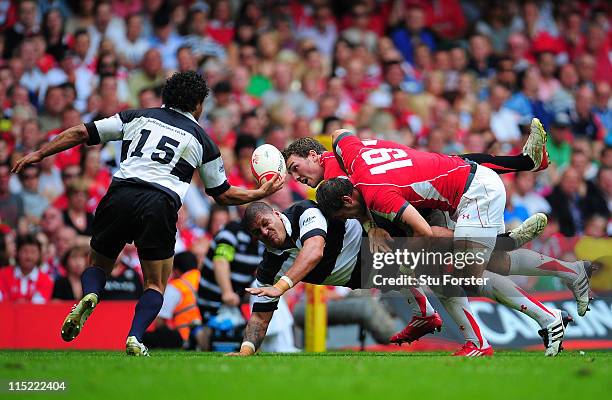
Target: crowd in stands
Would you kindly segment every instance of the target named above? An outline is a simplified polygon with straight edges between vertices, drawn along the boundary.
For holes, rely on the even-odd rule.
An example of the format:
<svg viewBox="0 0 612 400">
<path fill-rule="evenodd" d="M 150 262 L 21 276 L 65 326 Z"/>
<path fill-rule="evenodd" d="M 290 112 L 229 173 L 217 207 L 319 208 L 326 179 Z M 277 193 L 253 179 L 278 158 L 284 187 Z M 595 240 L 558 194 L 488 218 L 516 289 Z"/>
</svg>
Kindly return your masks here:
<svg viewBox="0 0 612 400">
<path fill-rule="evenodd" d="M 507 192 L 506 222 L 511 228 L 536 212 L 547 213 L 550 223 L 543 237 L 555 239 L 559 246 L 535 245 L 550 252 L 571 253 L 571 241 L 584 235 L 600 238 L 612 235 L 612 8 L 608 1 L 382 0 L 213 0 L 205 1 L 175 0 L 0 0 L 0 301 L 48 302 L 52 299 L 78 299 L 82 294 L 79 277 L 87 263 L 87 247 L 95 208 L 108 187 L 121 158 L 121 142 L 71 149 L 12 175 L 9 170 L 17 158 L 36 149 L 67 127 L 107 117 L 128 108 L 161 107 L 161 84 L 175 71 L 195 70 L 205 76 L 211 89 L 200 123 L 220 148 L 230 184 L 251 188 L 257 185 L 250 171 L 250 157 L 256 146 L 265 142 L 282 149 L 295 139 L 312 135 L 329 147 L 329 133 L 340 127 L 352 128 L 362 138 L 377 137 L 398 141 L 427 151 L 451 154 L 481 152 L 503 155 L 519 153 L 533 117 L 539 118 L 549 133 L 548 148 L 551 164 L 546 171 L 503 176 Z M 176 252 L 190 251 L 203 266 L 212 240 L 231 220 L 239 220 L 240 209 L 214 206 L 195 175 L 179 216 Z M 143 289 L 135 247 L 126 246 L 107 285 L 103 299 L 138 299 Z M 313 193 L 289 178 L 284 188 L 269 199 L 280 210 Z"/>
</svg>

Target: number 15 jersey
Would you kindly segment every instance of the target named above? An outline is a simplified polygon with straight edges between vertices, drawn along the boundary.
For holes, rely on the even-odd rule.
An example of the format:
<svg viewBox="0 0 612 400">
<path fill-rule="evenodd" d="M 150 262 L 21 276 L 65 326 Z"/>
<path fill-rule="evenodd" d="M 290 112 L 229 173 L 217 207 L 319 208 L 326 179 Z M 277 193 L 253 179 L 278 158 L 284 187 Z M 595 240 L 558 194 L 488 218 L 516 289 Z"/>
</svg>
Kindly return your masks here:
<svg viewBox="0 0 612 400">
<path fill-rule="evenodd" d="M 398 220 L 409 203 L 418 209 L 427 208 L 448 211 L 453 214 L 456 210 L 465 188 L 470 171 L 471 165 L 460 157 L 418 151 L 407 146 L 384 140 L 362 140 L 345 132 L 334 142 L 334 152 L 355 186 L 360 191 L 368 209 L 392 221 Z"/>
<path fill-rule="evenodd" d="M 165 192 L 181 204 L 186 194 L 195 169 L 197 168 L 205 186 L 208 195 L 218 196 L 230 188 L 226 178 L 223 162 L 218 148 L 197 122 L 192 114 L 171 108 L 155 108 L 123 111 L 104 119 L 85 124 L 89 135 L 88 145 L 93 145 L 114 140 L 122 140 L 121 160 L 119 169 L 114 175 L 113 180 L 149 185 Z"/>
</svg>

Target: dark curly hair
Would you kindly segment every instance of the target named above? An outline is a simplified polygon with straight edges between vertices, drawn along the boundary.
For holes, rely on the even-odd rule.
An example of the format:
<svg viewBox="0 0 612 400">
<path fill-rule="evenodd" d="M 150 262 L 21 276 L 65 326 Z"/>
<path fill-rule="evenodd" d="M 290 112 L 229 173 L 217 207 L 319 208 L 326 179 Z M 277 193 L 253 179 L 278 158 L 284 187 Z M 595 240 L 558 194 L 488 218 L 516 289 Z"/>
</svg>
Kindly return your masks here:
<svg viewBox="0 0 612 400">
<path fill-rule="evenodd" d="M 174 73 L 166 82 L 162 90 L 162 100 L 165 106 L 175 108 L 185 112 L 192 112 L 196 110 L 197 106 L 203 102 L 209 93 L 209 89 L 204 78 L 192 71 Z"/>
<path fill-rule="evenodd" d="M 283 155 L 286 161 L 291 155 L 295 155 L 299 157 L 306 158 L 311 150 L 316 152 L 317 154 L 321 154 L 326 151 L 325 147 L 321 143 L 314 139 L 309 137 L 305 137 L 297 140 L 290 144 L 287 148 L 282 151 Z"/>
<path fill-rule="evenodd" d="M 318 187 L 316 193 L 316 201 L 323 212 L 327 215 L 332 215 L 343 207 L 342 196 L 351 196 L 354 190 L 354 186 L 349 179 L 343 178 L 332 178 L 321 183 Z"/>
</svg>

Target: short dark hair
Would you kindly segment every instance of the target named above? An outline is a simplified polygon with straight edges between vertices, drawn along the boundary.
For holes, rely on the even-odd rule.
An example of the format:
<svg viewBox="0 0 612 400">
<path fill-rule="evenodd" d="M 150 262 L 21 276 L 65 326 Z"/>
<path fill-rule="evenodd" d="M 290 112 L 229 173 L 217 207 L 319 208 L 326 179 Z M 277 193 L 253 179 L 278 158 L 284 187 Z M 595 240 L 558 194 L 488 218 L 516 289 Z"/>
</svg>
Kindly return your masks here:
<svg viewBox="0 0 612 400">
<path fill-rule="evenodd" d="M 183 273 L 198 268 L 198 264 L 196 256 L 192 252 L 188 251 L 177 253 L 174 257 L 173 264 L 173 268 Z"/>
<path fill-rule="evenodd" d="M 205 79 L 193 71 L 175 73 L 169 78 L 168 78 L 162 91 L 162 101 L 168 107 L 176 108 L 182 111 L 187 112 L 195 111 L 199 104 L 203 103 L 209 92 Z"/>
<path fill-rule="evenodd" d="M 314 139 L 309 137 L 305 137 L 298 139 L 292 143 L 285 149 L 282 152 L 282 153 L 286 161 L 291 155 L 295 155 L 299 157 L 306 158 L 311 150 L 316 152 L 317 154 L 321 154 L 326 151 L 325 147 L 321 143 Z"/>
<path fill-rule="evenodd" d="M 27 245 L 33 245 L 37 247 L 40 252 L 42 250 L 41 245 L 41 244 L 37 238 L 32 234 L 26 234 L 17 237 L 17 249 L 18 251 L 23 247 Z"/>
<path fill-rule="evenodd" d="M 351 196 L 353 192 L 354 187 L 350 180 L 345 178 L 332 178 L 321 183 L 318 187 L 316 193 L 316 200 L 320 208 L 325 214 L 330 215 L 342 209 L 343 205 L 342 196 Z"/>
<path fill-rule="evenodd" d="M 242 222 L 244 228 L 250 232 L 252 227 L 255 222 L 260 216 L 269 214 L 273 212 L 273 208 L 268 204 L 260 201 L 255 201 L 257 202 L 253 202 L 246 208 Z"/>
</svg>

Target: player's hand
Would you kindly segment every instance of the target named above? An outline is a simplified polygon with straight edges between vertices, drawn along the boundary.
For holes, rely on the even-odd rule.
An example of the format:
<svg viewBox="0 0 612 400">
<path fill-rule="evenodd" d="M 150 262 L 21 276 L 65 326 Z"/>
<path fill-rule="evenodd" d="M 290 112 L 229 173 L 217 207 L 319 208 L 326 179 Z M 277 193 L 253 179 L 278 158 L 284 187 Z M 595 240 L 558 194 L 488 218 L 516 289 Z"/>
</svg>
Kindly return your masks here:
<svg viewBox="0 0 612 400">
<path fill-rule="evenodd" d="M 240 303 L 240 298 L 235 292 L 229 291 L 230 292 L 222 293 L 222 294 L 221 298 L 223 303 L 230 306 L 238 306 Z"/>
<path fill-rule="evenodd" d="M 258 190 L 261 194 L 262 198 L 266 197 L 272 194 L 281 189 L 284 183 L 284 177 L 282 177 L 278 174 L 275 174 L 271 179 L 262 184 Z"/>
<path fill-rule="evenodd" d="M 15 174 L 19 173 L 24 167 L 28 165 L 33 164 L 40 162 L 43 158 L 39 151 L 34 151 L 19 159 L 12 168 L 11 172 Z"/>
<path fill-rule="evenodd" d="M 253 288 L 247 288 L 246 291 L 251 294 L 260 297 L 267 296 L 265 297 L 277 298 L 281 297 L 283 293 L 281 290 L 273 286 L 269 286 L 271 287 Z"/>
<path fill-rule="evenodd" d="M 253 354 L 249 354 L 240 352 L 229 352 L 231 353 L 226 353 L 225 356 L 236 357 L 247 357 L 252 355 Z"/>
<path fill-rule="evenodd" d="M 369 245 L 371 253 L 384 252 L 391 252 L 391 247 L 387 244 L 393 242 L 393 239 L 385 229 L 378 227 L 372 227 L 368 232 Z"/>
</svg>

